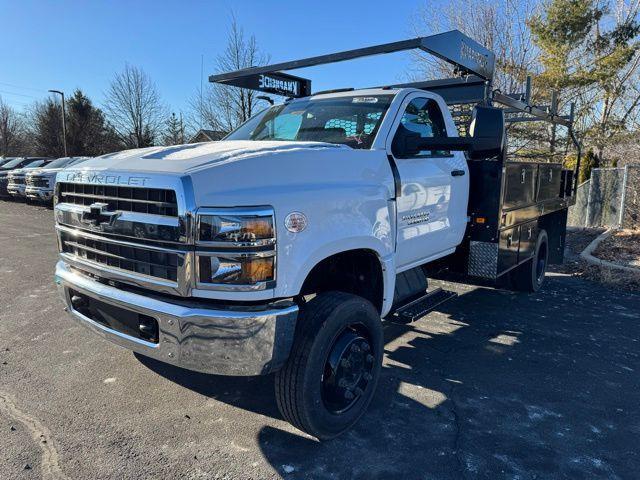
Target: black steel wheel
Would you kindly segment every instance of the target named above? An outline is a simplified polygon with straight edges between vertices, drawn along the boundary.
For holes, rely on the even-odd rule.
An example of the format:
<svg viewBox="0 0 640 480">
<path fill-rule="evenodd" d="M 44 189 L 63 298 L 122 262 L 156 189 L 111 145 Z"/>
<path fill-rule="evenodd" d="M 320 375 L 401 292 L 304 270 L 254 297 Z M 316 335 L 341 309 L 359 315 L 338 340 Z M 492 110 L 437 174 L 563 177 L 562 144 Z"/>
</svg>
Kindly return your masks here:
<svg viewBox="0 0 640 480">
<path fill-rule="evenodd" d="M 514 290 L 532 293 L 538 291 L 543 285 L 547 269 L 549 252 L 548 245 L 548 238 L 545 230 L 540 230 L 536 242 L 535 253 L 532 259 L 521 265 L 515 269 L 510 273 L 510 279 Z"/>
<path fill-rule="evenodd" d="M 369 383 L 373 379 L 374 357 L 371 353 L 371 345 L 366 335 L 358 333 L 358 325 L 351 325 L 340 332 L 332 347 L 325 363 L 322 381 L 322 397 L 325 407 L 334 414 L 340 414 L 353 406 L 365 392 Z"/>
<path fill-rule="evenodd" d="M 298 428 L 322 440 L 330 439 L 349 429 L 365 412 L 374 394 L 380 373 L 383 350 L 383 334 L 379 313 L 370 302 L 359 296 L 338 292 L 327 292 L 319 295 L 303 306 L 297 322 L 296 335 L 290 356 L 286 364 L 276 375 L 276 396 L 279 408 L 284 418 Z"/>
</svg>

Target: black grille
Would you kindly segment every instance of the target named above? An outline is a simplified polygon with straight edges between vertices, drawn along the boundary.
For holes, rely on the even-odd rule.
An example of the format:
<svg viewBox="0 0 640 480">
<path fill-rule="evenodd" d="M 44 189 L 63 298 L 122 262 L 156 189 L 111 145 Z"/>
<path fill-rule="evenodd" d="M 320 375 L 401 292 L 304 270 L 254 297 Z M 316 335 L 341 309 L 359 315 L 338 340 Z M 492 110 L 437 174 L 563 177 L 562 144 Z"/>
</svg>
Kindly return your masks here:
<svg viewBox="0 0 640 480">
<path fill-rule="evenodd" d="M 162 252 L 92 239 L 72 235 L 62 232 L 61 236 L 63 252 L 71 254 L 83 259 L 124 270 L 172 281 L 177 281 L 177 272 L 179 259 L 177 253 Z"/>
<path fill-rule="evenodd" d="M 27 178 L 26 183 L 27 185 L 35 187 L 48 188 L 49 186 L 49 181 L 47 177 L 43 177 L 31 176 Z"/>
<path fill-rule="evenodd" d="M 70 183 L 59 183 L 59 202 L 88 206 L 96 202 L 107 203 L 109 211 L 122 211 L 155 214 L 176 217 L 178 213 L 176 195 L 173 190 L 152 188 L 94 185 Z"/>
<path fill-rule="evenodd" d="M 9 183 L 14 184 L 23 184 L 25 183 L 25 179 L 23 175 L 17 176 L 11 176 L 9 180 Z"/>
</svg>

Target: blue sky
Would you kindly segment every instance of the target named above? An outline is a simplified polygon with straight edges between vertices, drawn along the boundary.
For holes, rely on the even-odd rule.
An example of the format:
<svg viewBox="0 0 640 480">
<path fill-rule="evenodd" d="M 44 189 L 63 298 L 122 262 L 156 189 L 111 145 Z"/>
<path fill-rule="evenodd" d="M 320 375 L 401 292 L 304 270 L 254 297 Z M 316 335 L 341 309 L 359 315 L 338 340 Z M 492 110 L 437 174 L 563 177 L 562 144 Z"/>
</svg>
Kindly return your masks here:
<svg viewBox="0 0 640 480">
<path fill-rule="evenodd" d="M 327 0 L 308 2 L 302 0 L 120 1 L 62 1 L 0 0 L 1 33 L 3 40 L 0 50 L 0 96 L 17 109 L 23 109 L 36 99 L 47 95 L 46 90 L 54 87 L 69 93 L 80 87 L 99 105 L 113 75 L 128 62 L 145 70 L 155 81 L 164 100 L 173 112 L 187 111 L 189 97 L 193 96 L 200 83 L 201 58 L 204 54 L 204 78 L 214 70 L 214 59 L 224 48 L 232 11 L 247 34 L 254 34 L 261 48 L 271 55 L 272 63 L 412 37 L 411 18 L 421 6 L 438 3 L 432 0 L 361 1 Z M 408 54 L 395 54 L 293 72 L 313 79 L 314 90 L 339 87 L 375 85 L 401 80 L 410 62 Z"/>
</svg>

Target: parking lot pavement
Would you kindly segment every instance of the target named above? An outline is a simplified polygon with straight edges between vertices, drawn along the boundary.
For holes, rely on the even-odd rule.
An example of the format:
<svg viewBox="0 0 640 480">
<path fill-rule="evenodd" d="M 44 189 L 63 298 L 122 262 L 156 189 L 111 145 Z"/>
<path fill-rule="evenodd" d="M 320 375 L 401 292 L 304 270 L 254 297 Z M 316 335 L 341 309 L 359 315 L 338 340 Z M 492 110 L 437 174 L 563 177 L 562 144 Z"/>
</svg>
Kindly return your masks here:
<svg viewBox="0 0 640 480">
<path fill-rule="evenodd" d="M 72 322 L 63 311 L 52 280 L 56 251 L 51 210 L 10 202 L 0 203 L 0 478 L 138 479 L 143 478 L 363 478 L 442 479 L 473 478 L 636 478 L 640 467 L 640 295 L 605 289 L 597 284 L 559 274 L 551 277 L 542 293 L 532 296 L 463 285 L 454 286 L 461 296 L 412 325 L 387 324 L 384 373 L 371 409 L 351 433 L 323 445 L 293 429 L 278 416 L 270 377 L 228 378 L 192 373 L 141 358 L 108 343 Z"/>
</svg>

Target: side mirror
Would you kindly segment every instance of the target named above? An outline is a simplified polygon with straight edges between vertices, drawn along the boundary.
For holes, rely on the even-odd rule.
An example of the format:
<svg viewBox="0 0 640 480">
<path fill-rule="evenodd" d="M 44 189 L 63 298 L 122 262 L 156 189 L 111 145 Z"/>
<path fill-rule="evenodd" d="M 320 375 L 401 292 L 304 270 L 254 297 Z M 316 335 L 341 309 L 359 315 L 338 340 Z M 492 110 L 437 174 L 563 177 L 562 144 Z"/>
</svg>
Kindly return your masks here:
<svg viewBox="0 0 640 480">
<path fill-rule="evenodd" d="M 460 151 L 467 151 L 470 159 L 479 159 L 496 157 L 502 154 L 505 142 L 505 126 L 503 110 L 493 107 L 485 107 L 477 106 L 473 108 L 469 130 L 469 135 L 465 137 L 437 138 L 423 138 L 416 134 L 405 137 L 403 150 L 408 156 L 417 155 L 420 151 L 431 150 Z"/>
<path fill-rule="evenodd" d="M 469 128 L 469 135 L 473 140 L 469 153 L 469 158 L 474 159 L 491 158 L 499 156 L 503 153 L 505 146 L 506 139 L 504 113 L 502 109 L 490 107 L 475 106 L 472 112 L 471 120 Z"/>
</svg>

